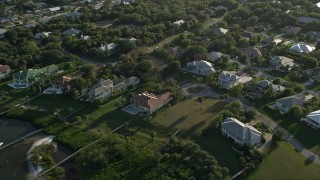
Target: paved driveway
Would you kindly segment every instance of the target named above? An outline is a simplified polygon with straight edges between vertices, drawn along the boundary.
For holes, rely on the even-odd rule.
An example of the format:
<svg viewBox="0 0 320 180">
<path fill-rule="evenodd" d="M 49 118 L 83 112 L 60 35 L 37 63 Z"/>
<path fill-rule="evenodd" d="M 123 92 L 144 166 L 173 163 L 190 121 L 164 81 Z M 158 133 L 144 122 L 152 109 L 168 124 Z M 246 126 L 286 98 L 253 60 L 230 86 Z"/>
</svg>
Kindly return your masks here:
<svg viewBox="0 0 320 180">
<path fill-rule="evenodd" d="M 188 83 L 184 84 L 181 87 L 185 95 L 185 96 L 190 97 L 201 97 L 199 96 L 206 97 L 210 97 L 218 99 L 220 96 L 221 95 L 217 93 L 212 90 L 208 85 L 204 84 Z M 192 87 L 195 86 L 200 86 L 202 89 L 202 91 L 198 93 L 194 93 L 188 92 L 188 88 Z"/>
</svg>

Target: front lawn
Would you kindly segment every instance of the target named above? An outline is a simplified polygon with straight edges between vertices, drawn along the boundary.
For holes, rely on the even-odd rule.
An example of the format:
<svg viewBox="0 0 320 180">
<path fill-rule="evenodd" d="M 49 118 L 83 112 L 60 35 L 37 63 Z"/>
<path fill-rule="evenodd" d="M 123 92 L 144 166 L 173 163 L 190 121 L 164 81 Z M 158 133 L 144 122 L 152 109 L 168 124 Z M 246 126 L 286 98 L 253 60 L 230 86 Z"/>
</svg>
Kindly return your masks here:
<svg viewBox="0 0 320 180">
<path fill-rule="evenodd" d="M 280 142 L 277 148 L 266 158 L 258 168 L 248 179 L 251 180 L 259 180 L 282 179 L 320 179 L 320 166 L 309 162 L 309 161 L 298 152 L 295 151 L 293 147 L 289 144 L 285 142 Z"/>
<path fill-rule="evenodd" d="M 304 123 L 298 120 L 292 119 L 284 115 L 279 115 L 281 114 L 275 111 L 277 110 L 271 110 L 269 107 L 265 106 L 264 107 L 259 109 L 260 112 L 268 116 L 276 122 L 282 127 L 289 131 L 296 139 L 302 143 L 305 147 L 318 155 L 320 155 L 320 138 L 314 138 L 320 136 L 320 132 L 318 132 Z"/>
</svg>

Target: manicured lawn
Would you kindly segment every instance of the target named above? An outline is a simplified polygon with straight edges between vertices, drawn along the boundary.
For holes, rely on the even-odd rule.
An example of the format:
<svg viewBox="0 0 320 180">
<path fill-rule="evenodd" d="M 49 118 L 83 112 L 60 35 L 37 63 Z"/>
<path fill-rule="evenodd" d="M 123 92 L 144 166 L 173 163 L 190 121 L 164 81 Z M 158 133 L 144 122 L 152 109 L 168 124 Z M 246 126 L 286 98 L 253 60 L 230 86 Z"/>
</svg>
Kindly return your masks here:
<svg viewBox="0 0 320 180">
<path fill-rule="evenodd" d="M 189 98 L 178 103 L 178 104 L 174 105 L 167 109 L 163 109 L 162 111 L 158 112 L 157 116 L 151 122 L 156 125 L 160 125 L 167 128 L 169 130 L 179 129 L 183 132 L 184 136 L 199 135 L 203 129 L 207 127 L 213 119 L 215 114 L 221 109 L 223 108 L 224 104 L 220 101 L 208 98 L 204 102 L 200 104 L 196 98 Z"/>
<path fill-rule="evenodd" d="M 158 112 L 157 116 L 151 121 L 154 125 L 159 127 L 166 128 L 168 132 L 172 132 L 176 129 L 180 129 L 182 133 L 181 137 L 190 139 L 200 146 L 204 150 L 215 157 L 221 166 L 229 168 L 231 174 L 235 173 L 239 171 L 241 166 L 239 161 L 240 155 L 235 152 L 232 148 L 232 144 L 224 137 L 218 133 L 216 134 L 211 134 L 206 136 L 202 136 L 201 133 L 213 120 L 215 116 L 218 112 L 222 110 L 225 105 L 223 101 L 216 100 L 208 98 L 201 104 L 197 101 L 197 98 L 190 98 L 177 103 L 179 104 L 174 105 L 167 109 L 163 109 L 162 111 Z"/>
<path fill-rule="evenodd" d="M 282 127 L 289 131 L 292 135 L 300 141 L 305 147 L 318 155 L 320 155 L 320 138 L 314 138 L 320 136 L 320 132 L 315 131 L 315 130 L 308 126 L 304 123 L 298 120 L 293 119 L 289 118 L 284 115 L 280 115 L 278 112 L 274 111 L 269 108 L 265 106 L 265 107 L 261 108 L 259 111 L 265 114 L 271 118 L 276 122 Z"/>
<path fill-rule="evenodd" d="M 278 147 L 266 158 L 264 160 L 257 170 L 247 179 L 252 180 L 256 180 L 285 179 L 320 179 L 320 166 L 309 162 L 300 153 L 296 152 L 292 146 L 284 142 L 280 142 Z"/>
</svg>

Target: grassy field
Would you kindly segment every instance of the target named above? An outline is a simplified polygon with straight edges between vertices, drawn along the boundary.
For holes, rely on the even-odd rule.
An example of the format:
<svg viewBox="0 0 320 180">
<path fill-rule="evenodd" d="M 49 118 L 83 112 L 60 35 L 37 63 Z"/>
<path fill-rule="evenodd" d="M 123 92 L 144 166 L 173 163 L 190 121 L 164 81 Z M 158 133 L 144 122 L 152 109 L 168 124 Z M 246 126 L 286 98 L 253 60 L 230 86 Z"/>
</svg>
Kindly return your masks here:
<svg viewBox="0 0 320 180">
<path fill-rule="evenodd" d="M 311 164 L 300 154 L 294 150 L 294 148 L 287 143 L 281 142 L 277 148 L 264 160 L 257 170 L 247 179 L 252 180 L 259 180 L 282 179 L 320 179 L 320 165 Z"/>
<path fill-rule="evenodd" d="M 182 132 L 181 136 L 185 138 L 190 139 L 196 143 L 204 150 L 215 157 L 219 163 L 221 165 L 229 168 L 231 174 L 238 172 L 240 167 L 240 163 L 239 161 L 240 155 L 235 152 L 232 148 L 232 144 L 224 137 L 218 133 L 205 136 L 199 135 L 213 120 L 215 116 L 224 107 L 225 103 L 222 101 L 207 98 L 201 105 L 196 98 L 189 98 L 167 109 L 164 109 L 157 114 L 157 115 L 152 121 L 153 124 L 162 128 L 166 128 L 168 132 L 172 132 L 176 129 L 180 129 Z"/>
<path fill-rule="evenodd" d="M 302 122 L 298 120 L 292 119 L 285 116 L 281 115 L 277 112 L 276 112 L 265 106 L 265 107 L 261 108 L 259 111 L 273 119 L 276 122 L 282 127 L 289 131 L 292 135 L 300 141 L 305 147 L 318 155 L 320 155 L 320 138 L 316 138 L 314 137 L 319 137 L 319 132 L 316 131 Z"/>
</svg>

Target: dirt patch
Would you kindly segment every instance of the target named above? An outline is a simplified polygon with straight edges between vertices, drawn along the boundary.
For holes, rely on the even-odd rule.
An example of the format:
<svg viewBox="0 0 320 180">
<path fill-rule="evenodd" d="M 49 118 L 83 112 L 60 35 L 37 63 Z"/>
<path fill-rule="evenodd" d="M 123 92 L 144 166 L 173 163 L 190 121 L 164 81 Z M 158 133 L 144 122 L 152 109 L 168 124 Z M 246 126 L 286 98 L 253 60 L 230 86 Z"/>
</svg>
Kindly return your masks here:
<svg viewBox="0 0 320 180">
<path fill-rule="evenodd" d="M 202 92 L 203 88 L 199 86 L 193 86 L 191 87 L 186 90 L 190 93 L 198 93 Z"/>
</svg>

